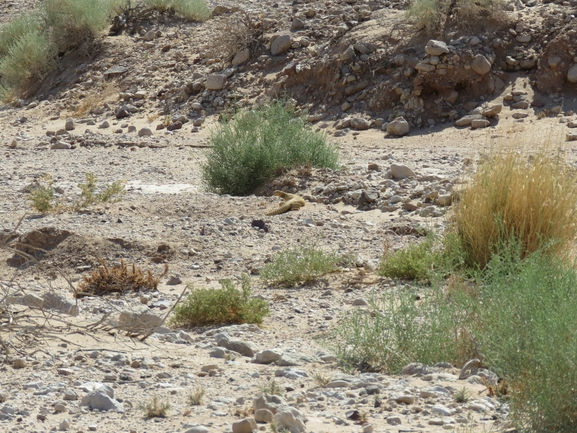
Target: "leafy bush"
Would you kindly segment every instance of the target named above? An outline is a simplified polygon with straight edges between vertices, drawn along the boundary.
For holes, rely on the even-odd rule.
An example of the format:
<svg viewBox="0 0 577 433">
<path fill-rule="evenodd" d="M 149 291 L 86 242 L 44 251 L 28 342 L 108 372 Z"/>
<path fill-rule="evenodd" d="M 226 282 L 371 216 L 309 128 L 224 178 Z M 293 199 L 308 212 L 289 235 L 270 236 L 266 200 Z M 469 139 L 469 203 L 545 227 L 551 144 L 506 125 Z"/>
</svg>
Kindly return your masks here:
<svg viewBox="0 0 577 433">
<path fill-rule="evenodd" d="M 195 326 L 251 323 L 260 324 L 269 313 L 269 308 L 264 300 L 257 298 L 250 298 L 251 292 L 249 277 L 243 273 L 241 280 L 241 290 L 237 289 L 230 279 L 220 280 L 221 289 L 205 289 L 193 290 L 183 302 L 176 306 L 171 322 L 172 326 L 179 327 L 191 327 Z"/>
<path fill-rule="evenodd" d="M 3 25 L 0 29 L 0 57 L 7 55 L 11 46 L 18 42 L 22 37 L 30 33 L 37 33 L 41 22 L 40 17 L 36 14 L 23 14 L 18 16 L 11 21 Z"/>
<path fill-rule="evenodd" d="M 45 0 L 44 5 L 44 14 L 47 27 L 51 29 L 53 39 L 60 51 L 66 51 L 72 48 L 80 46 L 84 43 L 93 41 L 100 31 L 104 30 L 109 25 L 110 7 L 107 1 L 95 0 Z"/>
<path fill-rule="evenodd" d="M 56 202 L 55 191 L 53 186 L 53 182 L 49 174 L 47 174 L 42 178 L 40 179 L 37 186 L 32 189 L 28 196 L 28 199 L 32 207 L 39 212 L 44 213 L 51 211 L 56 207 Z"/>
<path fill-rule="evenodd" d="M 333 252 L 328 252 L 314 244 L 306 244 L 296 246 L 292 248 L 281 251 L 274 256 L 271 262 L 266 264 L 260 272 L 260 276 L 263 280 L 277 285 L 290 286 L 300 282 L 310 282 L 328 273 L 335 271 L 339 263 L 349 261 L 349 258 L 340 254 Z"/>
<path fill-rule="evenodd" d="M 2 96 L 6 98 L 11 96 L 12 92 L 17 91 L 25 92 L 31 84 L 36 84 L 44 79 L 47 73 L 51 71 L 55 66 L 56 48 L 46 36 L 46 34 L 36 29 L 32 29 L 19 36 L 15 33 L 5 35 L 6 39 L 12 36 L 16 38 L 8 48 L 6 54 L 0 59 L 0 85 L 2 89 Z"/>
<path fill-rule="evenodd" d="M 521 426 L 535 432 L 577 432 L 577 369 L 577 314 L 577 273 L 573 262 L 568 267 L 566 261 L 544 255 L 539 252 L 521 260 L 519 246 L 513 253 L 496 255 L 487 267 L 485 283 L 480 291 L 483 307 L 480 312 L 482 325 L 475 335 L 486 362 L 496 372 L 507 380 L 515 420 Z"/>
<path fill-rule="evenodd" d="M 386 253 L 380 263 L 377 273 L 383 276 L 408 280 L 413 280 L 431 282 L 435 269 L 441 261 L 441 253 L 435 250 L 435 239 L 433 235 L 428 235 L 424 241 L 419 243 L 410 245 L 403 249 L 390 253 Z"/>
<path fill-rule="evenodd" d="M 374 295 L 369 301 L 369 308 L 353 310 L 339 323 L 336 329 L 329 334 L 325 342 L 336 354 L 344 368 L 365 371 L 384 371 L 388 373 L 397 373 L 410 362 L 420 362 L 431 365 L 443 361 L 461 365 L 473 357 L 474 347 L 470 339 L 472 327 L 477 320 L 474 299 L 464 290 L 443 291 L 436 288 L 430 288 L 424 293 L 413 288 L 407 287 L 398 290 L 388 291 L 380 296 Z"/>
<path fill-rule="evenodd" d="M 337 168 L 338 150 L 327 142 L 326 134 L 314 132 L 302 117 L 295 117 L 294 108 L 285 107 L 281 100 L 253 111 L 240 111 L 231 119 L 226 119 L 212 131 L 210 139 L 212 146 L 206 155 L 206 162 L 201 165 L 202 177 L 203 182 L 209 190 L 223 194 L 242 195 L 248 194 L 282 171 L 303 164 L 310 164 L 315 167 Z"/>
<path fill-rule="evenodd" d="M 461 195 L 460 202 L 456 209 L 456 233 L 461 240 L 467 266 L 484 268 L 497 248 L 511 239 L 522 241 L 521 258 L 540 249 L 549 254 L 554 255 L 566 251 L 573 243 L 577 236 L 577 175 L 568 168 L 561 160 L 549 157 L 543 152 L 538 153 L 527 163 L 519 153 L 512 151 L 502 151 L 493 155 L 486 163 L 481 166 L 472 181 Z"/>
</svg>

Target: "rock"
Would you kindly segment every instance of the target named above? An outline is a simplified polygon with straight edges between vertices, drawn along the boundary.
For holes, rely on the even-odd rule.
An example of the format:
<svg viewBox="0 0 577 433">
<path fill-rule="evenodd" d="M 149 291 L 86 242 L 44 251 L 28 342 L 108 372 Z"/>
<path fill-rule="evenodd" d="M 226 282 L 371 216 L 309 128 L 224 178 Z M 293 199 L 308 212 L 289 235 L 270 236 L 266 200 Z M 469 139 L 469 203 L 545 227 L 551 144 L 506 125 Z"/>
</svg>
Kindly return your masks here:
<svg viewBox="0 0 577 433">
<path fill-rule="evenodd" d="M 292 42 L 290 34 L 284 34 L 275 38 L 271 45 L 271 54 L 274 56 L 279 55 L 289 50 L 291 46 Z"/>
<path fill-rule="evenodd" d="M 484 56 L 480 54 L 479 54 L 474 57 L 474 58 L 471 63 L 471 67 L 474 71 L 480 75 L 486 75 L 491 69 L 491 64 L 488 59 Z"/>
<path fill-rule="evenodd" d="M 353 299 L 352 305 L 355 306 L 364 306 L 369 305 L 367 300 L 364 298 L 358 298 L 354 300 Z"/>
<path fill-rule="evenodd" d="M 101 123 L 98 127 L 100 129 L 105 129 L 110 127 L 110 125 L 108 121 L 105 121 Z"/>
<path fill-rule="evenodd" d="M 403 209 L 404 209 L 410 212 L 417 210 L 419 207 L 419 202 L 416 200 L 411 200 L 411 201 L 404 203 L 403 204 Z"/>
<path fill-rule="evenodd" d="M 71 118 L 67 118 L 65 122 L 65 129 L 66 131 L 70 131 L 75 129 L 74 120 Z"/>
<path fill-rule="evenodd" d="M 51 146 L 51 149 L 63 149 L 68 150 L 66 149 L 71 149 L 72 145 L 64 141 L 58 141 Z"/>
<path fill-rule="evenodd" d="M 109 396 L 105 387 L 102 387 L 90 392 L 81 399 L 80 406 L 88 406 L 92 411 L 93 409 L 106 411 L 109 410 L 115 410 L 118 412 L 124 412 L 122 404 L 113 399 L 111 396 Z"/>
<path fill-rule="evenodd" d="M 442 41 L 434 40 L 430 39 L 427 43 L 425 47 L 425 49 L 426 53 L 432 56 L 439 56 L 443 54 L 449 53 L 450 51 L 446 43 Z"/>
<path fill-rule="evenodd" d="M 400 417 L 398 416 L 388 416 L 386 419 L 387 423 L 391 425 L 398 425 L 402 423 L 402 421 Z"/>
<path fill-rule="evenodd" d="M 246 62 L 250 59 L 250 51 L 249 49 L 245 49 L 236 53 L 231 62 L 233 66 L 237 66 L 242 64 Z"/>
<path fill-rule="evenodd" d="M 416 176 L 414 172 L 407 166 L 406 165 L 393 163 L 390 168 L 391 175 L 396 179 L 403 179 Z"/>
<path fill-rule="evenodd" d="M 367 130 L 371 127 L 369 121 L 363 118 L 356 117 L 351 119 L 351 121 L 350 126 L 355 129 L 360 130 Z"/>
<path fill-rule="evenodd" d="M 482 110 L 481 114 L 486 117 L 491 117 L 495 116 L 501 112 L 502 110 L 502 104 L 496 104 L 487 107 Z"/>
<path fill-rule="evenodd" d="M 293 17 L 293 20 L 291 26 L 291 31 L 294 31 L 302 29 L 305 27 L 305 22 L 302 20 L 296 17 Z"/>
<path fill-rule="evenodd" d="M 217 5 L 213 10 L 211 15 L 213 16 L 213 17 L 227 14 L 232 12 L 231 8 L 225 6 Z"/>
<path fill-rule="evenodd" d="M 273 414 L 270 410 L 266 409 L 259 409 L 254 412 L 254 419 L 258 422 L 266 423 L 270 423 L 271 422 L 273 418 Z"/>
<path fill-rule="evenodd" d="M 284 368 L 276 370 L 275 373 L 275 377 L 285 377 L 289 379 L 297 379 L 305 377 L 309 377 L 305 370 L 288 367 L 289 368 Z"/>
<path fill-rule="evenodd" d="M 127 106 L 121 106 L 116 112 L 115 114 L 117 119 L 120 119 L 125 118 L 130 116 L 130 112 Z"/>
<path fill-rule="evenodd" d="M 146 127 L 142 127 L 138 132 L 138 136 L 141 137 L 149 137 L 153 135 L 153 133 L 151 129 Z"/>
<path fill-rule="evenodd" d="M 267 364 L 272 363 L 277 361 L 282 357 L 283 351 L 279 349 L 273 349 L 271 350 L 264 350 L 256 353 L 254 362 L 261 364 Z"/>
<path fill-rule="evenodd" d="M 473 129 L 484 128 L 490 125 L 490 123 L 488 120 L 484 119 L 473 119 L 471 122 L 471 126 Z"/>
<path fill-rule="evenodd" d="M 432 407 L 431 411 L 432 413 L 441 415 L 442 416 L 447 416 L 445 417 L 452 416 L 455 412 L 455 410 L 453 409 L 448 408 L 448 407 L 441 404 L 436 404 Z"/>
<path fill-rule="evenodd" d="M 386 129 L 387 134 L 395 136 L 403 136 L 408 134 L 410 130 L 409 123 L 402 117 L 398 117 L 387 124 Z"/>
<path fill-rule="evenodd" d="M 125 310 L 121 312 L 118 318 L 118 322 L 120 327 L 127 332 L 136 333 L 148 331 L 161 325 L 163 322 L 162 318 L 150 312 L 150 309 L 146 306 L 142 305 L 141 307 L 136 307 L 131 310 Z"/>
<path fill-rule="evenodd" d="M 182 128 L 182 122 L 178 121 L 176 121 L 167 126 L 167 130 L 170 131 L 178 130 Z"/>
<path fill-rule="evenodd" d="M 277 408 L 281 407 L 286 405 L 286 402 L 284 398 L 274 395 L 265 394 L 255 399 L 253 404 L 255 412 L 261 409 L 267 409 L 273 414 L 277 413 Z"/>
<path fill-rule="evenodd" d="M 64 393 L 63 399 L 69 401 L 73 401 L 78 399 L 78 395 L 75 391 L 71 389 L 67 389 Z"/>
<path fill-rule="evenodd" d="M 448 193 L 444 194 L 439 194 L 436 200 L 437 204 L 439 204 L 441 206 L 450 206 L 452 202 L 452 195 L 451 193 Z"/>
<path fill-rule="evenodd" d="M 527 43 L 531 41 L 531 35 L 529 34 L 520 34 L 516 36 L 516 40 L 521 43 Z"/>
<path fill-rule="evenodd" d="M 67 411 L 67 407 L 65 402 L 56 402 L 53 406 L 55 412 L 58 413 L 63 413 Z"/>
<path fill-rule="evenodd" d="M 166 283 L 168 285 L 178 285 L 182 283 L 182 279 L 177 275 L 172 275 Z"/>
<path fill-rule="evenodd" d="M 291 433 L 303 433 L 306 431 L 304 423 L 301 415 L 299 411 L 293 407 L 287 406 L 283 406 L 279 408 L 273 419 L 280 428 L 285 428 Z"/>
<path fill-rule="evenodd" d="M 470 126 L 473 120 L 486 120 L 486 118 L 481 114 L 473 114 L 471 115 L 467 115 L 455 121 L 455 125 L 460 127 L 465 126 Z"/>
<path fill-rule="evenodd" d="M 340 56 L 340 60 L 344 62 L 349 62 L 355 59 L 355 51 L 352 45 L 348 47 L 347 48 Z"/>
<path fill-rule="evenodd" d="M 409 405 L 414 403 L 415 401 L 415 396 L 407 394 L 404 394 L 400 395 L 392 396 L 391 399 L 398 403 L 403 403 Z"/>
<path fill-rule="evenodd" d="M 198 426 L 194 426 L 185 431 L 185 433 L 209 433 L 209 429 L 203 425 L 196 425 Z"/>
<path fill-rule="evenodd" d="M 515 119 L 520 119 L 528 117 L 528 113 L 520 112 L 516 112 L 512 114 L 512 117 Z"/>
<path fill-rule="evenodd" d="M 516 109 L 528 109 L 530 106 L 529 102 L 524 100 L 522 101 L 514 102 L 511 106 L 511 108 Z"/>
<path fill-rule="evenodd" d="M 47 292 L 43 297 L 44 300 L 43 307 L 47 309 L 51 309 L 56 310 L 62 313 L 75 317 L 79 315 L 79 309 L 75 302 L 67 301 L 64 296 L 60 295 L 51 292 Z"/>
<path fill-rule="evenodd" d="M 357 93 L 366 88 L 370 83 L 368 80 L 363 80 L 359 82 L 346 87 L 345 90 L 345 94 L 349 96 Z M 342 110 L 345 111 L 347 110 Z"/>
<path fill-rule="evenodd" d="M 400 374 L 403 375 L 420 375 L 418 376 L 430 374 L 434 372 L 433 368 L 424 364 L 418 363 L 411 363 L 404 367 Z"/>
<path fill-rule="evenodd" d="M 59 431 L 68 431 L 70 427 L 70 423 L 68 419 L 65 419 L 61 421 L 59 425 Z"/>
<path fill-rule="evenodd" d="M 250 417 L 251 418 L 246 418 L 240 421 L 234 422 L 232 425 L 232 432 L 235 433 L 251 433 L 254 431 L 252 430 L 257 430 L 257 427 L 256 422 L 254 418 Z"/>
<path fill-rule="evenodd" d="M 258 346 L 251 342 L 246 342 L 241 340 L 226 338 L 226 337 L 218 340 L 218 346 L 234 351 L 248 357 L 253 357 L 259 350 Z"/>
<path fill-rule="evenodd" d="M 208 74 L 206 81 L 205 86 L 207 90 L 217 91 L 221 90 L 225 87 L 226 81 L 227 79 L 225 75 L 221 74 L 210 74 L 209 76 Z"/>
<path fill-rule="evenodd" d="M 577 132 L 573 131 L 568 131 L 566 134 L 566 141 L 577 141 Z"/>
<path fill-rule="evenodd" d="M 567 73 L 567 80 L 572 83 L 577 83 L 577 64 L 574 64 L 574 65 L 570 67 Z"/>
</svg>

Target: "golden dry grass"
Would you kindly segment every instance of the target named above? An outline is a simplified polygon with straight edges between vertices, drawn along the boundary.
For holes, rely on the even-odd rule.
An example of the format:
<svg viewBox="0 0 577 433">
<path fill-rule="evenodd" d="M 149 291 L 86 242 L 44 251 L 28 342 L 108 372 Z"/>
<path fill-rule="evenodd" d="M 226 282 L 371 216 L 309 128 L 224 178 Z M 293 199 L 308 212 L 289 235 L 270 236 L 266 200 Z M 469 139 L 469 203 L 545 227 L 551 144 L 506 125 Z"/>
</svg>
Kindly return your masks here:
<svg viewBox="0 0 577 433">
<path fill-rule="evenodd" d="M 567 251 L 577 236 L 577 175 L 559 158 L 552 156 L 544 149 L 529 158 L 514 150 L 502 150 L 494 152 L 478 170 L 471 182 L 462 193 L 460 202 L 456 209 L 455 221 L 458 234 L 463 241 L 469 264 L 477 264 L 483 269 L 489 261 L 496 248 L 514 238 L 521 243 L 521 256 L 523 257 L 542 248 L 544 252 L 555 255 Z"/>
<path fill-rule="evenodd" d="M 108 82 L 100 89 L 91 89 L 77 105 L 72 112 L 72 117 L 82 117 L 92 112 L 107 102 L 111 102 L 117 99 L 120 89 L 116 82 Z"/>
</svg>

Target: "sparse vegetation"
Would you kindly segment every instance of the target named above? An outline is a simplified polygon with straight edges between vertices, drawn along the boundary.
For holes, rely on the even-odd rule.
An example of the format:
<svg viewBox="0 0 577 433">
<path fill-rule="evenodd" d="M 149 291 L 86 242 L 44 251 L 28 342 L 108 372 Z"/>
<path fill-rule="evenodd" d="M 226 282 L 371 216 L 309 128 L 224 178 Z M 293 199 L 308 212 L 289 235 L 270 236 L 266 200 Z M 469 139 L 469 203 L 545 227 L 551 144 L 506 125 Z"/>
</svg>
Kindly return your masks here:
<svg viewBox="0 0 577 433">
<path fill-rule="evenodd" d="M 82 192 L 79 199 L 74 201 L 71 205 L 67 206 L 60 200 L 56 197 L 52 179 L 48 173 L 38 181 L 38 185 L 33 188 L 29 194 L 28 199 L 32 207 L 36 210 L 42 213 L 53 212 L 78 211 L 95 204 L 111 202 L 118 200 L 121 195 L 124 194 L 124 181 L 117 181 L 107 185 L 102 191 L 97 193 L 97 180 L 93 173 L 85 173 L 86 183 L 79 183 L 78 186 Z"/>
<path fill-rule="evenodd" d="M 484 164 L 462 194 L 457 208 L 453 228 L 436 250 L 430 240 L 389 257 L 387 272 L 401 268 L 406 278 L 426 278 L 433 283 L 432 287 L 406 288 L 388 291 L 371 299 L 369 310 L 355 310 L 345 318 L 327 340 L 339 357 L 343 366 L 364 371 L 379 371 L 397 372 L 409 362 L 420 362 L 431 365 L 444 360 L 458 366 L 483 354 L 484 362 L 503 379 L 494 384 L 487 384 L 490 394 L 503 399 L 510 395 L 515 421 L 527 431 L 570 432 L 577 428 L 577 403 L 574 385 L 577 381 L 573 366 L 577 361 L 577 320 L 574 312 L 577 307 L 577 268 L 570 257 L 575 238 L 577 191 L 575 174 L 559 160 L 539 153 L 526 162 L 516 152 L 498 152 Z M 455 400 L 463 402 L 468 398 L 464 390 L 455 395 Z M 464 251 L 464 260 L 453 259 L 458 251 Z M 449 267 L 436 267 L 439 262 Z M 450 272 L 451 278 L 443 279 Z"/>
<path fill-rule="evenodd" d="M 203 387 L 199 386 L 194 391 L 190 396 L 189 394 L 189 404 L 194 406 L 199 405 L 201 405 L 206 392 L 206 391 Z"/>
<path fill-rule="evenodd" d="M 285 286 L 291 286 L 298 283 L 305 283 L 313 281 L 325 275 L 338 269 L 339 263 L 346 263 L 350 262 L 350 258 L 335 252 L 328 252 L 317 246 L 314 242 L 309 244 L 300 244 L 288 249 L 281 251 L 273 256 L 272 261 L 264 266 L 259 275 L 265 282 Z"/>
<path fill-rule="evenodd" d="M 141 407 L 145 412 L 145 416 L 148 418 L 165 417 L 168 411 L 171 407 L 170 403 L 166 401 L 167 402 L 161 402 L 158 396 L 155 395 L 151 402 L 145 404 Z"/>
<path fill-rule="evenodd" d="M 280 385 L 276 380 L 273 379 L 260 385 L 260 390 L 262 394 L 282 396 L 283 394 L 282 389 Z"/>
<path fill-rule="evenodd" d="M 328 142 L 326 134 L 313 131 L 303 117 L 296 116 L 293 108 L 279 100 L 269 105 L 250 111 L 243 110 L 235 113 L 234 117 L 225 118 L 222 123 L 212 130 L 210 139 L 212 146 L 206 154 L 206 162 L 201 165 L 202 179 L 208 190 L 224 194 L 247 195 L 282 171 L 300 165 L 310 164 L 315 167 L 337 168 L 338 154 L 337 149 Z"/>
<path fill-rule="evenodd" d="M 136 265 L 129 266 L 123 261 L 117 266 L 109 267 L 102 258 L 101 261 L 102 266 L 98 269 L 84 276 L 77 289 L 76 297 L 83 296 L 99 296 L 112 293 L 122 293 L 144 289 L 145 290 L 155 290 L 160 282 L 160 278 L 168 273 L 168 265 L 165 265 L 164 273 L 158 276 L 155 275 L 149 270 L 144 271 Z"/>
<path fill-rule="evenodd" d="M 205 21 L 210 17 L 211 11 L 203 0 L 143 0 L 145 5 L 162 13 L 169 12 L 176 13 L 187 19 L 198 21 Z"/>
<path fill-rule="evenodd" d="M 251 297 L 250 279 L 245 273 L 241 278 L 241 286 L 240 290 L 236 288 L 231 279 L 220 280 L 221 289 L 201 289 L 195 290 L 191 287 L 191 292 L 185 300 L 175 308 L 171 321 L 172 326 L 179 327 L 191 327 L 195 326 L 251 323 L 260 324 L 269 313 L 268 304 L 262 299 Z"/>
<path fill-rule="evenodd" d="M 468 402 L 470 398 L 469 393 L 465 387 L 463 387 L 458 391 L 454 394 L 453 398 L 456 403 L 463 403 Z"/>
<path fill-rule="evenodd" d="M 325 387 L 327 384 L 331 382 L 332 378 L 331 376 L 325 375 L 321 373 L 315 373 L 313 376 L 314 381 L 321 387 Z"/>
</svg>

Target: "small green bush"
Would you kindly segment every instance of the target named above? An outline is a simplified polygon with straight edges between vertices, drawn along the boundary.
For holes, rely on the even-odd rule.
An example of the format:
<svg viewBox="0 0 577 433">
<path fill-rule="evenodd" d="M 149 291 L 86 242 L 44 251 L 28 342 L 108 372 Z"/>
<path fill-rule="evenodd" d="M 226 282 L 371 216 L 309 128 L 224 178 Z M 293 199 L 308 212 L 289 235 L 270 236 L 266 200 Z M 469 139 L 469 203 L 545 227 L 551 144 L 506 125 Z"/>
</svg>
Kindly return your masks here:
<svg viewBox="0 0 577 433">
<path fill-rule="evenodd" d="M 205 21 L 211 16 L 211 11 L 203 0 L 144 0 L 144 4 L 149 7 L 163 13 L 169 11 L 174 12 L 189 20 L 201 21 Z"/>
<path fill-rule="evenodd" d="M 79 183 L 78 186 L 81 190 L 81 196 L 80 200 L 76 201 L 72 207 L 77 210 L 82 209 L 94 204 L 110 202 L 117 198 L 124 193 L 124 182 L 120 181 L 113 182 L 105 187 L 100 193 L 96 193 L 96 189 L 97 179 L 93 173 L 85 173 L 86 183 Z"/>
<path fill-rule="evenodd" d="M 273 256 L 272 261 L 266 264 L 260 272 L 260 277 L 265 281 L 276 285 L 287 286 L 291 286 L 297 283 L 304 283 L 313 281 L 324 275 L 337 270 L 339 262 L 349 262 L 350 258 L 334 252 L 328 252 L 314 244 L 303 244 L 281 251 Z"/>
<path fill-rule="evenodd" d="M 80 46 L 85 43 L 91 43 L 101 31 L 105 29 L 110 23 L 109 18 L 111 11 L 111 6 L 107 1 L 97 0 L 45 0 L 44 5 L 44 14 L 47 28 L 51 31 L 52 38 L 61 52 Z"/>
<path fill-rule="evenodd" d="M 145 411 L 145 416 L 148 418 L 165 417 L 168 411 L 171 407 L 170 403 L 166 401 L 167 402 L 161 402 L 158 396 L 155 395 L 150 403 L 147 403 L 141 406 L 141 409 Z"/>
<path fill-rule="evenodd" d="M 32 207 L 36 210 L 42 213 L 46 213 L 54 209 L 57 205 L 57 201 L 54 194 L 55 192 L 51 178 L 49 174 L 46 174 L 43 178 L 39 180 L 38 185 L 32 189 L 28 196 L 28 199 Z"/>
<path fill-rule="evenodd" d="M 408 280 L 415 280 L 423 282 L 431 282 L 441 260 L 441 253 L 435 249 L 435 239 L 433 235 L 428 235 L 421 243 L 412 244 L 407 247 L 391 253 L 385 254 L 376 272 L 383 276 Z"/>
<path fill-rule="evenodd" d="M 284 170 L 300 165 L 309 164 L 315 167 L 337 168 L 338 152 L 334 146 L 328 143 L 326 134 L 313 131 L 302 117 L 295 117 L 294 109 L 284 105 L 280 100 L 271 104 L 252 111 L 240 111 L 231 119 L 226 119 L 211 132 L 210 140 L 212 147 L 206 154 L 206 161 L 201 166 L 202 181 L 209 190 L 218 193 L 236 195 L 247 195 Z"/>
<path fill-rule="evenodd" d="M 56 49 L 44 33 L 34 28 L 19 36 L 15 34 L 10 35 L 17 37 L 8 48 L 7 53 L 0 59 L 0 85 L 2 88 L 3 97 L 8 97 L 14 92 L 26 92 L 28 87 L 43 80 L 46 76 L 55 66 Z"/>
<path fill-rule="evenodd" d="M 462 365 L 474 355 L 474 347 L 470 338 L 473 327 L 477 320 L 477 313 L 473 298 L 465 291 L 457 290 L 449 293 L 437 288 L 429 288 L 424 292 L 410 286 L 393 291 L 388 291 L 380 296 L 373 295 L 369 301 L 369 308 L 352 310 L 326 338 L 325 343 L 332 349 L 339 359 L 341 366 L 349 370 L 374 371 L 381 371 L 389 373 L 399 373 L 403 367 L 412 362 L 420 362 L 430 365 L 443 361 L 458 365 Z"/>
<path fill-rule="evenodd" d="M 476 330 L 475 337 L 485 358 L 485 362 L 508 383 L 514 420 L 527 431 L 568 433 L 577 431 L 577 318 L 577 271 L 573 263 L 538 252 L 521 260 L 521 246 L 513 250 L 508 246 L 508 254 L 500 254 L 494 257 L 487 267 L 484 283 L 480 292 L 483 307 L 480 312 L 482 326 Z"/>
<path fill-rule="evenodd" d="M 237 324 L 248 323 L 260 324 L 269 313 L 268 305 L 264 300 L 257 298 L 250 298 L 251 292 L 249 277 L 243 273 L 241 280 L 241 290 L 237 289 L 230 279 L 220 280 L 221 289 L 205 289 L 193 290 L 183 302 L 176 307 L 170 322 L 174 327 L 189 327 L 207 325 Z"/>
<path fill-rule="evenodd" d="M 41 23 L 40 17 L 36 14 L 23 14 L 18 16 L 11 21 L 3 25 L 0 29 L 0 57 L 7 55 L 11 46 L 18 42 L 22 37 L 31 33 L 38 33 Z"/>
</svg>

